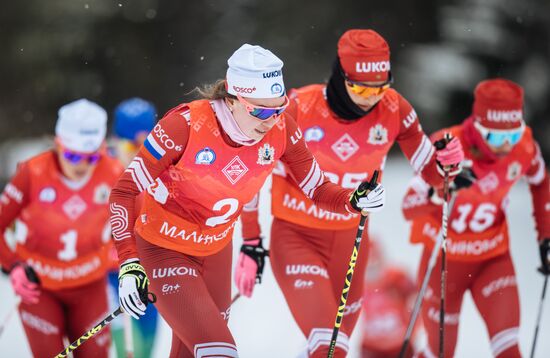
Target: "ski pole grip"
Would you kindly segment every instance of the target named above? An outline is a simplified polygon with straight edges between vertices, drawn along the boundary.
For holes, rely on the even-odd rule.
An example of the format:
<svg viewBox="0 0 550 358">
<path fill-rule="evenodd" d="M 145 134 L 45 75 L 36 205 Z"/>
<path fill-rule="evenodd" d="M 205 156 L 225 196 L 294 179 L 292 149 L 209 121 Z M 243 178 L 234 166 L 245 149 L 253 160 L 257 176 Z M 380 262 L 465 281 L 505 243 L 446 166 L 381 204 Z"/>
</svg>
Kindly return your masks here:
<svg viewBox="0 0 550 358">
<path fill-rule="evenodd" d="M 374 190 L 376 187 L 378 180 L 379 174 L 379 170 L 375 170 L 369 182 L 368 181 L 368 185 L 367 189 L 370 191 Z M 364 208 L 362 211 L 361 209 L 361 215 L 365 217 L 368 216 L 368 210 L 367 212 Z"/>
<path fill-rule="evenodd" d="M 29 280 L 30 281 L 39 285 L 40 285 L 40 280 L 36 272 L 31 266 L 27 265 L 24 266 L 25 273 L 27 277 Z"/>
</svg>

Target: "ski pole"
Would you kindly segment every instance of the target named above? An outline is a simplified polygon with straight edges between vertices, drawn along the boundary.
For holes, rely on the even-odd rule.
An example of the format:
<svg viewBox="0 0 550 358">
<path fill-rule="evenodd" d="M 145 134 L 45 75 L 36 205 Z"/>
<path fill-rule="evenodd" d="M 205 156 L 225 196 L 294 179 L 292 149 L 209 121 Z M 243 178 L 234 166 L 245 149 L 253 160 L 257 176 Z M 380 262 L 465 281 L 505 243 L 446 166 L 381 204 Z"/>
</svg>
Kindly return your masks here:
<svg viewBox="0 0 550 358">
<path fill-rule="evenodd" d="M 446 244 L 448 213 L 449 209 L 448 202 L 449 182 L 448 170 L 444 170 L 444 198 L 442 220 L 442 227 L 434 247 L 432 250 L 424 278 L 419 292 L 416 298 L 415 303 L 407 329 L 403 343 L 398 357 L 403 358 L 405 355 L 418 315 L 420 311 L 425 293 L 434 267 L 435 267 L 438 254 L 441 249 L 445 254 L 447 252 L 443 250 L 443 245 Z M 440 340 L 440 346 L 442 346 L 442 342 Z M 440 307 L 444 307 L 443 303 Z M 440 334 L 442 333 L 440 327 Z M 442 277 L 442 283 L 443 281 L 443 275 Z"/>
<path fill-rule="evenodd" d="M 123 312 L 120 306 L 100 322 L 93 327 L 72 343 L 61 352 L 53 358 L 64 358 L 68 357 L 70 353 L 74 351 L 88 340 L 93 337 L 114 320 L 118 316 Z M 148 297 L 148 303 L 152 303 L 156 302 L 156 296 L 150 292 L 147 294 L 152 296 L 151 300 Z"/>
<path fill-rule="evenodd" d="M 445 315 L 446 282 L 446 255 L 447 231 L 449 208 L 449 168 L 444 166 L 444 179 L 443 198 L 442 223 L 441 234 L 442 238 L 441 253 L 441 281 L 440 304 L 440 316 L 439 329 L 440 333 L 439 338 L 439 358 L 444 358 L 444 353 Z M 438 149 L 442 149 L 440 142 L 436 142 L 435 144 Z M 450 137 L 446 133 L 445 138 L 446 142 L 450 142 Z"/>
<path fill-rule="evenodd" d="M 433 269 L 436 265 L 437 257 L 441 247 L 442 243 L 442 236 L 440 233 L 433 249 L 432 250 L 424 278 L 419 292 L 416 298 L 415 303 L 407 329 L 402 347 L 399 354 L 399 358 L 403 358 L 407 349 L 412 333 L 414 327 L 419 313 L 421 308 L 424 296 L 427 289 L 428 283 L 432 273 Z"/>
<path fill-rule="evenodd" d="M 538 312 L 535 330 L 534 337 L 532 345 L 530 357 L 534 358 L 535 351 L 537 340 L 540 324 L 543 308 L 543 303 L 544 303 L 547 286 L 548 280 L 548 275 L 545 275 L 541 299 L 539 303 Z"/>
<path fill-rule="evenodd" d="M 131 317 L 128 314 L 123 317 L 124 328 L 123 326 L 124 334 L 124 340 L 125 352 L 126 358 L 133 358 L 134 356 L 133 332 Z"/>
<path fill-rule="evenodd" d="M 344 287 L 340 299 L 340 304 L 338 308 L 328 353 L 328 358 L 332 358 L 333 357 L 336 346 L 338 334 L 343 320 L 344 311 L 346 306 L 348 294 L 350 289 L 356 263 L 366 221 L 368 214 L 366 211 L 362 211 L 354 245 L 345 279 Z M 378 179 L 379 171 L 375 170 L 367 188 L 371 190 L 375 188 Z"/>
<path fill-rule="evenodd" d="M 18 309 L 21 299 L 19 296 L 17 296 L 16 301 L 13 307 L 8 313 L 2 322 L 2 324 L 0 326 L 0 337 L 1 337 L 4 331 L 14 314 Z"/>
<path fill-rule="evenodd" d="M 21 297 L 17 296 L 15 304 L 12 310 L 11 309 L 0 326 L 0 337 L 11 319 L 13 315 L 18 309 L 19 306 L 21 302 Z M 24 268 L 26 276 L 30 282 L 35 283 L 39 286 L 40 286 L 41 282 L 38 276 L 32 267 L 28 265 L 24 265 Z"/>
</svg>

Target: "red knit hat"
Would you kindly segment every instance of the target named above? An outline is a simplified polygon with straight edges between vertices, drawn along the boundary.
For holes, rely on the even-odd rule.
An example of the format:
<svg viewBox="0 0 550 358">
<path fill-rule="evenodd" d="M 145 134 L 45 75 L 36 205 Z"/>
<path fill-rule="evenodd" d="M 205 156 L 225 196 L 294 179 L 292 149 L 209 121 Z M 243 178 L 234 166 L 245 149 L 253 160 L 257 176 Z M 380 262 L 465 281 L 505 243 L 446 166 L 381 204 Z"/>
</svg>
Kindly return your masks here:
<svg viewBox="0 0 550 358">
<path fill-rule="evenodd" d="M 473 114 L 476 120 L 484 127 L 494 129 L 513 129 L 521 127 L 523 123 L 523 90 L 521 86 L 509 80 L 497 78 L 483 81 L 478 84 L 475 89 L 474 94 Z"/>
<path fill-rule="evenodd" d="M 382 36 L 373 30 L 368 30 L 357 29 L 353 30 L 349 30 L 343 34 L 338 43 L 338 55 L 345 77 L 353 81 L 364 82 L 370 82 L 387 81 L 389 77 L 390 65 L 390 51 L 389 46 Z"/>
</svg>

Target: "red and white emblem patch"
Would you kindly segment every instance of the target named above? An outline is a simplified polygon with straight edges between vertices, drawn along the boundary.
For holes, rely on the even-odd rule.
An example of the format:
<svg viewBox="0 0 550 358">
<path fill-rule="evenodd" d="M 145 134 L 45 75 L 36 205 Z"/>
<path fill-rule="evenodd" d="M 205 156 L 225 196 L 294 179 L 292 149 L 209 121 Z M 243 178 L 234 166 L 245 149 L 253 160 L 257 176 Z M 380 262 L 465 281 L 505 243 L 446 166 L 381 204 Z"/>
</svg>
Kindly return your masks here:
<svg viewBox="0 0 550 358">
<path fill-rule="evenodd" d="M 238 156 L 235 156 L 222 170 L 222 171 L 229 181 L 234 184 L 242 178 L 246 173 L 249 170 Z"/>
<path fill-rule="evenodd" d="M 388 142 L 388 133 L 387 129 L 380 124 L 376 124 L 375 126 L 370 128 L 369 133 L 369 137 L 367 141 L 369 143 L 375 145 L 382 145 Z"/>
<path fill-rule="evenodd" d="M 341 160 L 345 161 L 351 157 L 352 155 L 356 153 L 359 148 L 358 144 L 356 143 L 350 135 L 346 133 L 331 146 L 332 149 Z"/>
<path fill-rule="evenodd" d="M 269 165 L 273 163 L 274 161 L 275 150 L 274 147 L 267 143 L 266 143 L 258 149 L 258 157 L 257 164 L 262 165 Z"/>
<path fill-rule="evenodd" d="M 73 221 L 80 217 L 87 208 L 86 202 L 79 196 L 75 194 L 64 203 L 62 207 L 66 215 Z"/>
</svg>

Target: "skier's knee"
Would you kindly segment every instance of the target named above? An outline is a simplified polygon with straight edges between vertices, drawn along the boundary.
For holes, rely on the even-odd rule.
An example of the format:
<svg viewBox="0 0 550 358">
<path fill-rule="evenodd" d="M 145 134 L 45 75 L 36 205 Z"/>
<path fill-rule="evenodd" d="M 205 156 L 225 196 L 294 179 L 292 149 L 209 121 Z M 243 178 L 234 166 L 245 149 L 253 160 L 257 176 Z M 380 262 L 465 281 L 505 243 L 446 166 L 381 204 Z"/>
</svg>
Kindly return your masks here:
<svg viewBox="0 0 550 358">
<path fill-rule="evenodd" d="M 333 330 L 325 328 L 315 328 L 311 330 L 308 339 L 308 354 L 310 358 L 316 358 L 327 357 L 330 346 Z M 349 347 L 349 338 L 345 333 L 339 332 L 335 347 L 334 354 L 334 358 L 343 358 L 347 355 Z"/>
</svg>

